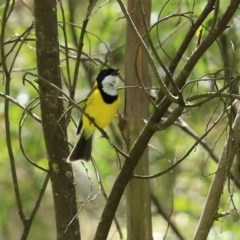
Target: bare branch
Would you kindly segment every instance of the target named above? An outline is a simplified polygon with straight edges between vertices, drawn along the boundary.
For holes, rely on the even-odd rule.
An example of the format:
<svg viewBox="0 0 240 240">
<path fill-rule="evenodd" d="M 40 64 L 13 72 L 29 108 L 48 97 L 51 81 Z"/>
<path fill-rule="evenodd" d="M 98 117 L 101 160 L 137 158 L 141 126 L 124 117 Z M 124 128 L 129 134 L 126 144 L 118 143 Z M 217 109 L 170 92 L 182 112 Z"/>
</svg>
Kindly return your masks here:
<svg viewBox="0 0 240 240">
<path fill-rule="evenodd" d="M 29 218 L 27 219 L 25 219 L 24 225 L 24 229 L 21 238 L 21 240 L 26 240 L 28 236 L 30 230 L 34 219 L 40 206 L 42 200 L 48 183 L 49 181 L 49 173 L 48 173 L 45 178 L 45 179 L 43 183 L 34 207 L 31 213 Z"/>
<path fill-rule="evenodd" d="M 146 55 L 147 54 L 149 62 L 156 77 L 160 85 L 162 90 L 167 97 L 171 102 L 178 102 L 178 98 L 173 95 L 169 90 L 165 84 L 163 80 L 160 76 L 158 72 L 157 65 L 153 57 L 146 44 L 139 33 L 134 24 L 131 17 L 126 8 L 125 4 L 120 0 L 118 0 L 118 2 L 127 20 L 130 24 L 131 25 L 133 30 L 136 34 L 142 47 L 145 51 Z"/>
<path fill-rule="evenodd" d="M 0 47 L 2 63 L 3 68 L 3 72 L 5 76 L 5 93 L 2 95 L 5 97 L 4 108 L 5 129 L 6 135 L 6 143 L 8 151 L 9 158 L 11 169 L 12 178 L 13 182 L 15 195 L 18 211 L 20 218 L 23 223 L 27 220 L 26 219 L 23 208 L 22 203 L 17 175 L 15 161 L 12 144 L 11 129 L 9 114 L 9 105 L 11 97 L 6 97 L 10 95 L 10 91 L 11 73 L 6 61 L 5 54 L 4 42 L 5 36 L 5 32 L 8 19 L 13 9 L 15 2 L 16 1 L 13 1 L 7 0 L 5 6 L 2 17 L 2 21 L 0 39 Z"/>
<path fill-rule="evenodd" d="M 194 235 L 194 240 L 202 239 L 206 239 L 208 235 L 213 223 L 216 218 L 218 207 L 222 193 L 226 178 L 230 170 L 232 163 L 234 157 L 239 150 L 240 142 L 239 131 L 240 133 L 240 112 L 239 110 L 233 124 L 232 129 L 226 142 L 219 162 L 218 167 L 211 185 L 201 217 L 198 226 Z"/>
<path fill-rule="evenodd" d="M 73 100 L 74 98 L 76 87 L 78 76 L 81 59 L 82 52 L 84 40 L 85 32 L 86 34 L 86 29 L 88 24 L 89 18 L 94 7 L 96 3 L 96 0 L 90 0 L 89 3 L 85 19 L 84 19 L 82 27 L 80 36 L 79 36 L 77 54 L 77 58 L 74 71 L 73 79 L 72 84 L 70 90 L 70 96 Z"/>
<path fill-rule="evenodd" d="M 222 113 L 214 122 L 210 128 L 200 137 L 197 140 L 188 150 L 185 155 L 178 160 L 171 166 L 165 170 L 158 173 L 147 176 L 137 175 L 132 176 L 135 178 L 145 179 L 149 179 L 159 177 L 174 169 L 174 168 L 187 158 L 191 152 L 195 149 L 197 145 L 201 143 L 201 142 L 212 130 L 222 119 L 222 118 L 224 115 L 224 113 Z"/>
</svg>

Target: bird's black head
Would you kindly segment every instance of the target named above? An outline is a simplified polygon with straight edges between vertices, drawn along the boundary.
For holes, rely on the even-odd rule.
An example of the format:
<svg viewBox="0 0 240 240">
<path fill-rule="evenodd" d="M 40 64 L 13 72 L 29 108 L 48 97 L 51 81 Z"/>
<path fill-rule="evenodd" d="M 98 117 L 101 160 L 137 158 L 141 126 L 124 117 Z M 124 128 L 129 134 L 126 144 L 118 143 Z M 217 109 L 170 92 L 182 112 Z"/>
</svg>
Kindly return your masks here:
<svg viewBox="0 0 240 240">
<path fill-rule="evenodd" d="M 97 79 L 96 79 L 98 83 L 100 83 L 106 78 L 104 77 L 111 76 L 118 76 L 119 74 L 119 69 L 107 68 L 109 69 L 105 69 L 101 70 L 97 77 Z"/>
<path fill-rule="evenodd" d="M 105 102 L 106 103 L 110 104 L 117 100 L 118 96 L 117 91 L 117 85 L 118 81 L 117 79 L 119 74 L 118 71 L 119 71 L 118 69 L 108 68 L 109 69 L 105 69 L 101 70 L 97 77 L 96 82 L 97 80 L 97 86 L 100 92 L 102 97 Z"/>
</svg>

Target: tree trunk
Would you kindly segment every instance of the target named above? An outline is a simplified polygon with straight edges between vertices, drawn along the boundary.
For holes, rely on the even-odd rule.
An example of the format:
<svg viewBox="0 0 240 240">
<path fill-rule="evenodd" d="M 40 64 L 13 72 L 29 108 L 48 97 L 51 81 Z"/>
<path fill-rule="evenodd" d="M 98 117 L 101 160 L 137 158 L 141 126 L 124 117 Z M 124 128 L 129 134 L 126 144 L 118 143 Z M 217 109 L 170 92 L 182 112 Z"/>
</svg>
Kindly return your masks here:
<svg viewBox="0 0 240 240">
<path fill-rule="evenodd" d="M 147 180 L 134 179 L 129 182 L 127 189 L 127 219 L 128 239 L 131 240 L 152 239 L 151 209 L 149 181 Z M 132 27 L 128 23 L 127 30 L 126 57 L 125 67 L 126 83 L 127 86 L 134 86 L 139 85 L 140 80 L 144 86 L 149 86 L 148 65 L 148 61 L 143 49 L 139 46 L 139 42 L 135 33 L 133 32 Z M 134 140 L 138 137 L 139 133 L 144 126 L 144 119 L 148 119 L 148 112 L 149 102 L 143 89 L 133 88 L 126 89 L 125 102 L 126 103 L 125 110 L 125 117 L 128 122 L 127 137 L 126 135 L 127 144 L 128 151 L 132 145 Z M 151 1 L 141 1 L 143 9 L 145 15 L 142 14 L 141 7 L 139 4 L 140 0 L 128 0 L 128 11 L 140 35 L 143 36 L 146 30 L 144 28 L 143 17 L 149 25 L 151 8 Z M 135 169 L 134 173 L 140 175 L 146 175 L 149 173 L 148 164 L 148 153 L 146 149 Z M 143 146 L 144 149 L 147 146 Z"/>
<path fill-rule="evenodd" d="M 57 239 L 62 240 L 69 240 L 80 239 L 80 231 L 78 218 L 73 218 L 77 212 L 77 208 L 74 184 L 73 183 L 73 176 L 71 166 L 66 163 L 65 160 L 69 152 L 67 138 L 65 118 L 61 118 L 64 111 L 60 93 L 50 86 L 50 83 L 55 85 L 61 89 L 61 81 L 60 70 L 58 37 L 56 0 L 35 0 L 35 16 L 37 44 L 37 62 L 39 79 L 40 97 L 43 129 L 49 164 L 50 177 L 52 186 L 57 230 Z M 48 85 L 45 81 L 49 81 Z M 72 219 L 74 219 L 70 225 Z"/>
</svg>

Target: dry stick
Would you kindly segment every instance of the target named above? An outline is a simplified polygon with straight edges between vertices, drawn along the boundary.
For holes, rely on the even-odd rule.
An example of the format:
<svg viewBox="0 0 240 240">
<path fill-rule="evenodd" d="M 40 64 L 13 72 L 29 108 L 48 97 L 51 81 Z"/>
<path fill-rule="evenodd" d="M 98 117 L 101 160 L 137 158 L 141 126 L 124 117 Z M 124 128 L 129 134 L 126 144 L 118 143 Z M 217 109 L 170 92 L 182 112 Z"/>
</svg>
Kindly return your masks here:
<svg viewBox="0 0 240 240">
<path fill-rule="evenodd" d="M 217 170 L 211 185 L 201 217 L 193 239 L 198 240 L 206 239 L 214 221 L 217 217 L 217 213 L 220 200 L 224 186 L 226 178 L 229 172 L 235 155 L 237 151 L 239 151 L 238 147 L 236 147 L 240 145 L 240 134 L 239 136 L 240 128 L 240 112 L 239 110 L 234 121 L 232 129 L 226 142 L 219 162 Z"/>
</svg>

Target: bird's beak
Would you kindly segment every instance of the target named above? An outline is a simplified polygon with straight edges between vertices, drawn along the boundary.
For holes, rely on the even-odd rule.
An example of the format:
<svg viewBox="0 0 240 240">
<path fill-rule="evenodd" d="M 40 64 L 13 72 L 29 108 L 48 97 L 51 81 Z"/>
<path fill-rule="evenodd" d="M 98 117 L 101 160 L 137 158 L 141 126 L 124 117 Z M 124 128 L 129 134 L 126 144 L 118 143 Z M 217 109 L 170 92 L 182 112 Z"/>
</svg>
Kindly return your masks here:
<svg viewBox="0 0 240 240">
<path fill-rule="evenodd" d="M 114 76 L 118 76 L 119 74 L 119 69 L 116 69 L 113 73 L 112 75 Z"/>
</svg>

